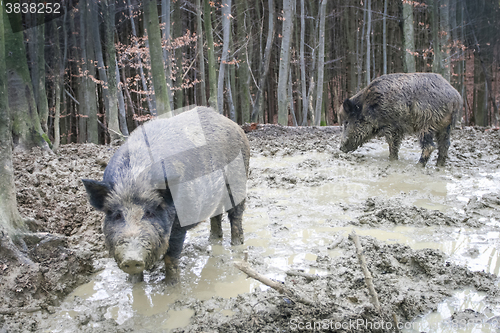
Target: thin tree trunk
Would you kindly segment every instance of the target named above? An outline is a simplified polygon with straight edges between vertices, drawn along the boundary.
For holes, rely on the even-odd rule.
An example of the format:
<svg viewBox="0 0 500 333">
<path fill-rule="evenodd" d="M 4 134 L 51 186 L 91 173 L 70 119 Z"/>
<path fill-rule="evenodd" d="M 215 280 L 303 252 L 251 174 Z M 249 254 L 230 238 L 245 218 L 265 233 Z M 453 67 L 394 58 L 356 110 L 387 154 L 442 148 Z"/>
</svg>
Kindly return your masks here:
<svg viewBox="0 0 500 333">
<path fill-rule="evenodd" d="M 129 133 L 126 118 L 126 111 L 124 98 L 123 93 L 123 88 L 122 90 L 123 85 L 120 82 L 120 77 L 118 63 L 116 57 L 115 58 L 115 73 L 117 85 L 118 93 L 117 91 L 118 99 L 118 117 L 120 130 L 123 135 L 128 136 L 129 136 Z"/>
<path fill-rule="evenodd" d="M 183 108 L 184 102 L 184 88 L 182 88 L 183 82 L 183 46 L 177 46 L 174 51 L 176 64 L 175 80 L 174 101 L 174 108 L 178 110 Z M 173 7 L 174 7 L 172 16 L 173 24 L 173 37 L 178 38 L 182 37 L 182 31 L 183 23 L 181 17 L 181 0 L 173 1 Z"/>
<path fill-rule="evenodd" d="M 415 45 L 414 37 L 413 14 L 413 5 L 411 2 L 403 1 L 402 9 L 403 23 L 403 46 L 404 56 L 403 60 L 404 68 L 404 72 L 408 73 L 412 73 L 416 71 L 415 56 L 414 57 Z"/>
<path fill-rule="evenodd" d="M 271 56 L 272 45 L 274 40 L 275 25 L 274 24 L 275 9 L 274 6 L 274 0 L 269 0 L 268 3 L 269 12 L 267 37 L 266 46 L 264 52 L 264 58 L 259 70 L 260 76 L 258 89 L 253 108 L 251 121 L 254 122 L 258 120 L 264 123 L 264 114 L 262 106 L 263 93 L 266 89 L 266 84 L 268 79 L 269 67 Z"/>
<path fill-rule="evenodd" d="M 108 73 L 107 77 L 108 81 L 108 98 L 109 96 L 107 115 L 109 134 L 112 141 L 121 137 L 117 101 L 118 103 L 118 95 L 116 61 L 116 52 L 114 39 L 115 19 L 115 5 L 114 0 L 104 0 L 104 5 L 105 7 L 103 11 L 104 19 L 104 27 L 107 65 Z"/>
<path fill-rule="evenodd" d="M 45 80 L 46 76 L 45 71 L 45 24 L 41 24 L 35 28 L 37 28 L 37 51 L 36 60 L 37 64 L 36 70 L 38 70 L 38 81 L 34 83 L 34 87 L 37 92 L 37 107 L 42 129 L 46 133 L 48 132 L 48 128 L 47 124 L 49 113 L 48 103 L 46 89 L 46 84 Z M 38 15 L 38 19 L 42 20 L 44 19 L 43 14 Z"/>
<path fill-rule="evenodd" d="M 88 73 L 85 78 L 87 84 L 83 87 L 86 89 L 87 116 L 88 114 L 87 125 L 87 141 L 93 143 L 98 144 L 99 142 L 98 112 L 97 85 L 95 81 L 96 75 L 96 69 L 94 65 L 95 63 L 97 53 L 96 48 L 101 46 L 99 37 L 94 41 L 89 38 L 85 38 L 87 39 L 83 42 L 86 49 L 86 58 L 85 60 L 87 65 Z M 86 13 L 85 17 L 86 31 L 90 36 L 94 26 L 98 26 L 97 3 L 91 0 L 88 0 L 86 7 Z"/>
<path fill-rule="evenodd" d="M 153 112 L 154 108 L 154 101 L 151 100 L 155 97 L 149 94 L 149 90 L 145 76 L 142 62 L 139 44 L 134 40 L 134 45 L 137 52 L 137 59 L 142 86 L 142 88 L 146 95 L 146 98 L 150 112 Z M 129 9 L 129 13 L 133 37 L 137 38 L 137 34 L 132 9 L 131 0 L 127 0 L 127 6 Z"/>
<path fill-rule="evenodd" d="M 158 13 L 156 0 L 147 0 L 144 7 L 145 25 L 147 29 L 151 64 L 151 76 L 152 74 L 156 103 L 156 111 L 152 114 L 164 117 L 171 117 L 172 115 L 167 89 L 168 89 L 165 76 L 162 50 L 161 37 L 158 18 Z"/>
<path fill-rule="evenodd" d="M 53 49 L 54 57 L 54 71 L 53 69 L 54 77 L 54 140 L 52 149 L 55 151 L 59 148 L 60 142 L 60 119 L 61 97 L 61 86 L 63 82 L 64 76 L 64 66 L 61 60 L 60 48 L 59 41 L 59 29 L 58 31 L 56 20 L 52 20 L 52 28 L 54 35 L 54 51 Z M 65 24 L 65 19 L 62 23 Z M 68 46 L 65 43 L 64 47 Z M 66 11 L 64 15 L 66 18 Z"/>
<path fill-rule="evenodd" d="M 209 106 L 215 110 L 219 110 L 217 98 L 217 82 L 215 66 L 215 48 L 213 38 L 213 33 L 211 17 L 211 7 L 208 1 L 204 1 L 204 17 L 205 31 L 207 39 L 207 50 L 209 74 L 209 86 L 210 94 L 208 102 L 209 102 Z"/>
<path fill-rule="evenodd" d="M 441 73 L 441 63 L 442 65 L 441 56 L 441 52 L 439 34 L 439 16 L 438 12 L 439 0 L 429 0 L 429 5 L 431 8 L 431 18 L 432 36 L 433 50 L 434 56 L 432 66 L 432 72 L 437 73 Z"/>
<path fill-rule="evenodd" d="M 199 64 L 200 78 L 201 101 L 200 105 L 207 105 L 206 87 L 205 80 L 206 80 L 205 65 L 203 49 L 204 49 L 203 34 L 202 9 L 200 0 L 196 0 L 197 20 L 197 35 L 198 39 L 197 42 L 197 46 L 199 61 L 198 59 Z"/>
<path fill-rule="evenodd" d="M 293 11 L 293 5 L 292 0 L 283 0 L 283 18 L 282 39 L 280 57 L 278 88 L 278 124 L 286 126 L 288 123 L 288 107 L 287 84 L 289 67 L 290 51 L 293 23 L 292 19 Z"/>
<path fill-rule="evenodd" d="M 440 36 L 441 58 L 442 63 L 441 70 L 441 74 L 446 80 L 450 82 L 451 76 L 451 65 L 450 52 L 451 38 L 449 16 L 449 0 L 440 0 L 440 15 L 439 13 L 440 21 Z"/>
<path fill-rule="evenodd" d="M 222 49 L 221 60 L 219 69 L 218 86 L 217 99 L 217 103 L 219 107 L 219 113 L 223 114 L 224 96 L 223 94 L 224 90 L 225 71 L 227 66 L 228 53 L 229 49 L 230 27 L 231 3 L 231 0 L 222 0 L 222 17 L 223 39 L 223 45 Z"/>
<path fill-rule="evenodd" d="M 371 16 L 371 0 L 367 0 L 367 26 L 366 41 L 367 45 L 366 52 L 366 83 L 367 87 L 370 83 L 371 79 L 371 57 L 370 59 L 371 53 L 371 27 L 372 23 Z"/>
<path fill-rule="evenodd" d="M 167 43 L 167 47 L 163 47 L 163 54 L 165 70 L 165 75 L 167 82 L 168 89 L 167 89 L 170 102 L 170 108 L 174 110 L 172 90 L 173 85 L 172 80 L 172 67 L 171 54 L 169 49 L 171 38 L 171 34 L 170 30 L 171 24 L 170 16 L 171 0 L 162 0 L 161 4 L 162 14 L 162 22 L 163 26 L 162 33 L 162 39 Z"/>
<path fill-rule="evenodd" d="M 308 106 L 307 99 L 307 92 L 306 81 L 307 83 L 306 75 L 305 52 L 305 28 L 306 30 L 305 23 L 305 0 L 300 0 L 301 10 L 301 17 L 300 19 L 301 25 L 299 47 L 300 71 L 301 73 L 301 84 L 302 106 L 302 120 L 301 125 L 306 127 L 307 123 Z"/>
<path fill-rule="evenodd" d="M 318 65 L 318 78 L 316 100 L 315 121 L 315 125 L 319 126 L 321 122 L 321 114 L 323 103 L 322 104 L 323 92 L 324 64 L 325 50 L 325 34 L 326 8 L 327 0 L 322 0 L 320 8 L 319 39 Z M 368 0 L 369 3 L 372 0 Z"/>
<path fill-rule="evenodd" d="M 237 12 L 236 19 L 238 41 L 244 48 L 244 52 L 242 48 L 240 59 L 241 61 L 237 70 L 238 80 L 238 96 L 239 103 L 237 104 L 239 111 L 241 114 L 241 122 L 245 123 L 250 121 L 250 97 L 249 93 L 250 68 L 247 45 L 249 40 L 247 36 L 246 20 L 247 0 L 236 0 L 236 8 Z"/>
<path fill-rule="evenodd" d="M 383 74 L 387 74 L 387 24 L 387 10 L 388 0 L 384 0 L 384 4 L 383 23 L 383 46 L 382 44 L 383 52 Z"/>
</svg>

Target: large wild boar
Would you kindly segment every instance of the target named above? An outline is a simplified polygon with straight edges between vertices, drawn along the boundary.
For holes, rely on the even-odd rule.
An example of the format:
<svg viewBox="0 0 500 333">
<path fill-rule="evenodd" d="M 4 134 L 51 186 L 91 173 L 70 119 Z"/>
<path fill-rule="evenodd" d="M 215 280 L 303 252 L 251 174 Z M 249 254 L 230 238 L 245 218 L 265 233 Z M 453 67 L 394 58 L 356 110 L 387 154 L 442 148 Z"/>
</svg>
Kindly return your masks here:
<svg viewBox="0 0 500 333">
<path fill-rule="evenodd" d="M 106 167 L 102 181 L 83 180 L 91 205 L 106 214 L 103 224 L 103 230 L 107 247 L 121 269 L 129 274 L 132 281 L 142 280 L 142 270 L 150 270 L 159 259 L 164 258 L 167 280 L 177 277 L 177 264 L 187 230 L 199 222 L 211 218 L 211 237 L 222 237 L 221 221 L 222 213 L 227 212 L 231 226 L 232 245 L 243 244 L 242 216 L 245 206 L 247 173 L 249 164 L 249 143 L 242 129 L 234 122 L 208 108 L 198 107 L 172 118 L 151 121 L 137 128 L 113 156 Z"/>
<path fill-rule="evenodd" d="M 444 165 L 450 143 L 450 132 L 454 124 L 456 116 L 463 103 L 461 96 L 441 75 L 432 73 L 410 73 L 408 74 L 392 74 L 384 75 L 374 80 L 365 88 L 349 99 L 345 100 L 338 116 L 343 122 L 344 128 L 340 148 L 343 152 L 349 152 L 356 149 L 364 143 L 376 136 L 384 136 L 389 146 L 389 156 L 391 160 L 398 159 L 398 153 L 401 142 L 406 133 L 416 133 L 420 141 L 422 152 L 419 163 L 425 166 L 435 146 L 433 140 L 435 136 L 437 141 L 439 154 L 437 160 L 438 167 Z"/>
</svg>

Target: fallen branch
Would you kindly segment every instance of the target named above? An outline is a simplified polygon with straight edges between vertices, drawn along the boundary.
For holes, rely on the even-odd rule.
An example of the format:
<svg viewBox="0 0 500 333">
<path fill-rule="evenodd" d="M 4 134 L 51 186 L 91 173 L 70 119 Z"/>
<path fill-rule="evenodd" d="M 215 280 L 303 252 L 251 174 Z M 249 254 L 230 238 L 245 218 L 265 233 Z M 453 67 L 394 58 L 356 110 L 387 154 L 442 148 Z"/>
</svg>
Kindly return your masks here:
<svg viewBox="0 0 500 333">
<path fill-rule="evenodd" d="M 35 306 L 37 307 L 20 308 L 22 307 L 16 308 L 10 308 L 4 309 L 0 308 L 0 315 L 9 315 L 14 314 L 18 312 L 30 313 L 38 311 L 42 310 L 41 309 L 41 307 Z"/>
<path fill-rule="evenodd" d="M 349 236 L 349 238 L 354 244 L 356 248 L 356 254 L 365 277 L 365 282 L 367 286 L 372 299 L 372 304 L 374 305 L 377 312 L 380 312 L 380 305 L 377 293 L 374 287 L 373 283 L 373 279 L 371 274 L 367 267 L 366 259 L 363 253 L 363 250 L 359 241 L 359 239 L 355 231 L 351 231 L 353 232 Z"/>
<path fill-rule="evenodd" d="M 285 273 L 289 276 L 298 276 L 303 277 L 309 281 L 312 281 L 318 279 L 318 276 L 316 275 L 308 274 L 304 272 L 295 270 L 290 270 Z"/>
<path fill-rule="evenodd" d="M 245 273 L 250 277 L 274 289 L 280 293 L 298 301 L 299 302 L 308 305 L 313 305 L 314 303 L 307 299 L 301 297 L 297 295 L 290 290 L 285 287 L 283 283 L 275 281 L 265 276 L 260 274 L 249 266 L 248 262 L 238 261 L 234 262 L 235 267 Z"/>
</svg>

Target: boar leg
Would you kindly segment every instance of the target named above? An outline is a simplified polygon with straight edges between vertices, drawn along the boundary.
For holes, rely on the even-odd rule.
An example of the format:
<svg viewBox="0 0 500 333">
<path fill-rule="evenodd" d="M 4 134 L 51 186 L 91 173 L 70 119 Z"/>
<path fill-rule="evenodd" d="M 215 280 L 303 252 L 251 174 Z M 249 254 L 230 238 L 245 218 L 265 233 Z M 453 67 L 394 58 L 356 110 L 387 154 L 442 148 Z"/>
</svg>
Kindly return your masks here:
<svg viewBox="0 0 500 333">
<path fill-rule="evenodd" d="M 396 131 L 386 134 L 386 140 L 389 146 L 389 159 L 392 160 L 398 160 L 398 155 L 403 136 L 402 134 Z"/>
<path fill-rule="evenodd" d="M 444 129 L 436 133 L 436 137 L 438 146 L 438 156 L 436 165 L 439 166 L 444 166 L 448 154 L 448 150 L 450 145 L 450 140 L 451 124 Z"/>
<path fill-rule="evenodd" d="M 223 233 L 221 224 L 222 218 L 222 214 L 216 216 L 214 216 L 210 218 L 211 227 L 210 238 L 213 239 L 220 239 L 223 237 Z"/>
<path fill-rule="evenodd" d="M 427 163 L 430 157 L 431 153 L 435 150 L 435 146 L 433 140 L 433 134 L 428 132 L 423 134 L 420 139 L 420 142 L 422 150 L 422 154 L 420 158 L 419 163 L 424 167 Z"/>
<path fill-rule="evenodd" d="M 243 213 L 245 209 L 245 199 L 239 204 L 235 206 L 235 207 L 228 211 L 228 216 L 230 221 L 231 229 L 231 245 L 240 245 L 244 243 L 244 237 L 242 225 L 242 219 Z"/>
<path fill-rule="evenodd" d="M 164 257 L 165 267 L 165 271 L 166 281 L 172 283 L 176 283 L 179 279 L 178 259 L 182 250 L 186 234 L 187 229 L 180 226 L 178 222 L 173 225 L 169 241 L 169 247 L 167 252 Z"/>
</svg>

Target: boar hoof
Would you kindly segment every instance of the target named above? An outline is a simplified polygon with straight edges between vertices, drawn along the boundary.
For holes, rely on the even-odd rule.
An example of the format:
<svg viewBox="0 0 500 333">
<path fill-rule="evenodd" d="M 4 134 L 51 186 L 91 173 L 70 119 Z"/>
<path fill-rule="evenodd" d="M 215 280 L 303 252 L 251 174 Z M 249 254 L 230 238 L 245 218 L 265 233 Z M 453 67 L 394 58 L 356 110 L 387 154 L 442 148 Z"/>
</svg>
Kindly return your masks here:
<svg viewBox="0 0 500 333">
<path fill-rule="evenodd" d="M 178 265 L 178 260 L 170 257 L 171 256 L 165 255 L 164 259 L 165 265 L 165 282 L 170 285 L 173 285 L 180 281 L 180 271 Z"/>
</svg>

